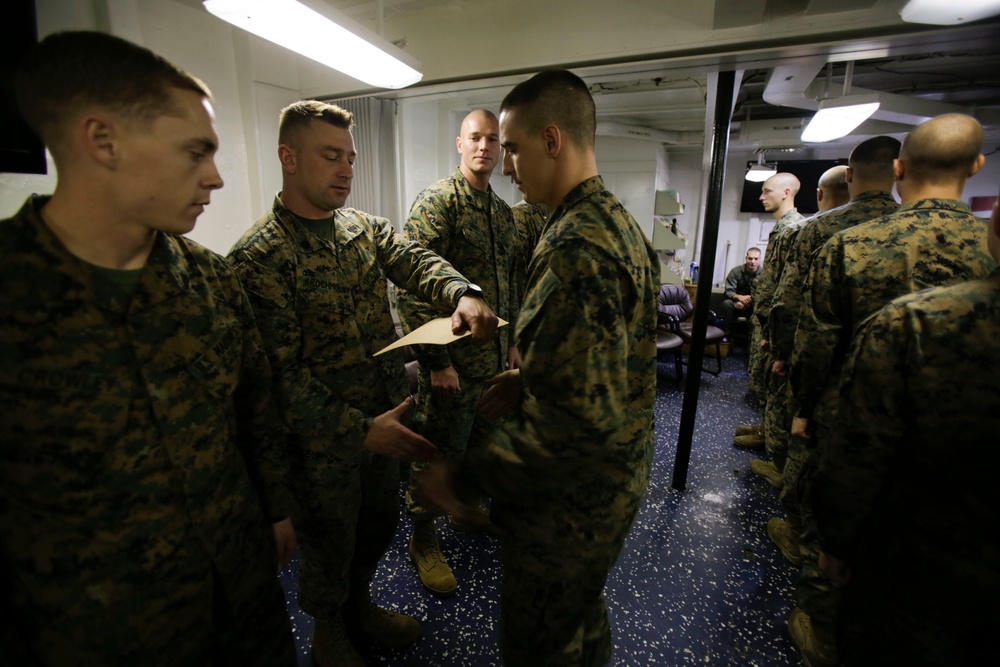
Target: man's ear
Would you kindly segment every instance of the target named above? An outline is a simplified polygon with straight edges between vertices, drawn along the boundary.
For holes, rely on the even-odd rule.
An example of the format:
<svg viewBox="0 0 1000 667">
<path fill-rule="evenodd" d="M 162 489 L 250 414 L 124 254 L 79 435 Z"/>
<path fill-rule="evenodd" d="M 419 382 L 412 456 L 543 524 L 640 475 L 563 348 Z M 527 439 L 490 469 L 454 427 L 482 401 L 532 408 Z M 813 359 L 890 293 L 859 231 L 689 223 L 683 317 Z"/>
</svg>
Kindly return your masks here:
<svg viewBox="0 0 1000 667">
<path fill-rule="evenodd" d="M 853 181 L 853 173 L 854 173 L 852 168 L 848 166 L 845 172 L 845 179 L 847 183 L 852 183 Z"/>
<path fill-rule="evenodd" d="M 119 144 L 121 128 L 105 114 L 94 114 L 84 118 L 77 127 L 82 136 L 83 150 L 95 161 L 108 168 L 114 168 L 121 157 L 121 148 Z"/>
<path fill-rule="evenodd" d="M 981 169 L 985 162 L 985 156 L 981 153 L 976 159 L 973 164 L 968 174 L 969 179 L 973 176 Z"/>
<path fill-rule="evenodd" d="M 905 174 L 905 164 L 903 160 L 898 158 L 894 159 L 893 166 L 893 173 L 895 181 L 903 181 Z"/>
<path fill-rule="evenodd" d="M 458 153 L 461 154 L 462 152 L 462 138 L 463 137 L 460 136 L 456 137 L 456 148 Z"/>
<path fill-rule="evenodd" d="M 278 154 L 282 169 L 283 172 L 293 174 L 297 172 L 297 157 L 293 148 L 286 144 L 280 144 L 278 148 Z"/>
<path fill-rule="evenodd" d="M 562 140 L 561 131 L 559 127 L 553 124 L 549 124 L 542 129 L 542 138 L 544 142 L 545 150 L 547 156 L 552 159 L 556 158 L 561 153 L 562 147 Z"/>
</svg>

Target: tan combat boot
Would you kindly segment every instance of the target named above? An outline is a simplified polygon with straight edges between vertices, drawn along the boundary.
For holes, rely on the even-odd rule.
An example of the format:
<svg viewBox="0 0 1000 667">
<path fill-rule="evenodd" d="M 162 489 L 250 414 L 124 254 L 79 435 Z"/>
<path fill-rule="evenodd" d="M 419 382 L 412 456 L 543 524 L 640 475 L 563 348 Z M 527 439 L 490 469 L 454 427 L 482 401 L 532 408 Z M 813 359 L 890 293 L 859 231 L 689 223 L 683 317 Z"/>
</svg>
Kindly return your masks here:
<svg viewBox="0 0 1000 667">
<path fill-rule="evenodd" d="M 420 624 L 415 618 L 381 608 L 372 601 L 370 590 L 370 582 L 365 582 L 352 587 L 351 595 L 347 607 L 350 612 L 354 614 L 352 629 L 356 632 L 360 631 L 366 638 L 392 648 L 403 648 L 415 642 L 420 637 L 422 630 Z"/>
<path fill-rule="evenodd" d="M 795 607 L 786 622 L 791 636 L 799 651 L 806 667 L 833 667 L 839 664 L 837 652 L 833 634 L 833 629 L 822 624 L 814 624 L 809 616 L 802 609 Z"/>
<path fill-rule="evenodd" d="M 777 517 L 769 519 L 767 526 L 767 533 L 772 542 L 778 547 L 784 557 L 791 563 L 801 569 L 803 562 L 803 558 L 799 548 L 796 532 L 786 520 Z"/>
<path fill-rule="evenodd" d="M 366 667 L 366 663 L 356 650 L 348 637 L 342 612 L 330 619 L 316 619 L 312 643 L 312 662 L 317 667 Z"/>
<path fill-rule="evenodd" d="M 421 583 L 431 592 L 440 596 L 451 596 L 457 588 L 457 582 L 440 548 L 432 521 L 416 519 L 414 523 L 414 531 L 409 542 L 408 549 L 412 561 L 417 568 Z"/>
<path fill-rule="evenodd" d="M 763 436 L 763 425 L 760 424 L 751 426 L 747 425 L 741 425 L 736 427 L 735 432 L 736 436 L 756 435 Z"/>
<path fill-rule="evenodd" d="M 783 488 L 783 474 L 773 462 L 756 459 L 752 459 L 750 466 L 751 471 L 756 475 L 763 478 L 774 488 L 779 489 Z"/>
<path fill-rule="evenodd" d="M 765 437 L 761 434 L 751 434 L 749 435 L 740 435 L 733 438 L 733 445 L 739 448 L 753 450 L 765 450 Z"/>
</svg>

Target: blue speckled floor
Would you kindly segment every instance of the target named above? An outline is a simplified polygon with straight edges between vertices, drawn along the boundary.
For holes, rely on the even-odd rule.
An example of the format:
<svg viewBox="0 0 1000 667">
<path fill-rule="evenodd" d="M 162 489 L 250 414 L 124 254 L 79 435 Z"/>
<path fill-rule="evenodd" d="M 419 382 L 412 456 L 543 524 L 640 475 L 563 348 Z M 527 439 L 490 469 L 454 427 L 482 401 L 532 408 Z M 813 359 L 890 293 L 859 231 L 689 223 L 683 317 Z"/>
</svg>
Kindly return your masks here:
<svg viewBox="0 0 1000 667">
<path fill-rule="evenodd" d="M 686 492 L 673 491 L 670 486 L 684 388 L 668 380 L 673 364 L 660 364 L 662 375 L 656 398 L 657 444 L 652 479 L 642 510 L 606 586 L 614 637 L 614 665 L 624 667 L 655 665 L 769 666 L 801 664 L 783 622 L 793 606 L 792 582 L 795 572 L 766 537 L 764 525 L 778 511 L 776 491 L 748 471 L 753 453 L 733 448 L 731 441 L 735 425 L 756 422 L 757 416 L 746 397 L 746 356 L 738 351 L 725 361 L 721 376 L 703 375 Z M 485 536 L 454 533 L 445 526 L 439 529 L 442 546 L 460 582 L 456 596 L 442 601 L 423 590 L 405 552 L 409 528 L 405 518 L 397 537 L 375 576 L 375 598 L 380 604 L 415 616 L 423 622 L 423 638 L 406 651 L 372 647 L 368 657 L 370 664 L 415 667 L 487 667 L 500 664 L 495 645 L 498 611 L 499 558 L 497 541 Z M 294 599 L 295 562 L 281 573 L 300 650 L 300 666 L 308 666 L 312 619 L 300 611 Z"/>
</svg>

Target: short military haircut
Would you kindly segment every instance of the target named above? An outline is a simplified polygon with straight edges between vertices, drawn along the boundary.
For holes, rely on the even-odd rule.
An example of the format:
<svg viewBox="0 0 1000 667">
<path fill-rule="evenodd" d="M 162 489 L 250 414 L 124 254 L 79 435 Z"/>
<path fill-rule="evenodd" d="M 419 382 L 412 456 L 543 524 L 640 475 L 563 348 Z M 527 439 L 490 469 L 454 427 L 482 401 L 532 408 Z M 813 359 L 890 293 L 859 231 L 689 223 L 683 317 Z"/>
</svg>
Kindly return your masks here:
<svg viewBox="0 0 1000 667">
<path fill-rule="evenodd" d="M 29 51 L 22 63 L 15 78 L 15 92 L 19 110 L 29 125 L 53 152 L 57 152 L 70 120 L 87 108 L 98 108 L 141 122 L 148 122 L 160 116 L 180 112 L 172 98 L 174 89 L 187 90 L 210 99 L 210 91 L 200 80 L 147 49 L 117 37 L 99 32 L 72 31 L 51 34 Z"/>
<path fill-rule="evenodd" d="M 890 136 L 877 136 L 866 140 L 857 145 L 852 151 L 849 158 L 849 166 L 858 176 L 865 180 L 892 180 L 893 161 L 899 156 L 901 142 Z"/>
<path fill-rule="evenodd" d="M 593 99 L 585 82 L 576 75 L 566 70 L 552 69 L 540 73 L 514 87 L 504 98 L 500 108 L 501 112 L 516 109 L 525 129 L 532 134 L 551 124 L 556 125 L 580 149 L 593 148 L 596 134 L 596 111 Z"/>
<path fill-rule="evenodd" d="M 911 174 L 918 179 L 934 181 L 966 176 L 968 172 L 980 155 L 984 138 L 983 128 L 975 118 L 962 114 L 943 114 L 923 123 L 910 132 L 902 143 L 899 157 L 906 162 Z"/>
<path fill-rule="evenodd" d="M 304 100 L 293 103 L 281 110 L 279 118 L 279 129 L 278 138 L 279 144 L 287 144 L 294 143 L 297 133 L 302 129 L 309 126 L 312 121 L 320 121 L 342 129 L 349 130 L 353 127 L 353 114 L 339 106 L 316 100 Z"/>
<path fill-rule="evenodd" d="M 747 249 L 746 254 L 747 256 L 751 255 L 755 255 L 759 257 L 761 255 L 761 251 L 760 248 L 756 247 L 751 247 Z"/>
<path fill-rule="evenodd" d="M 839 165 L 829 169 L 822 174 L 818 182 L 818 187 L 834 192 L 839 191 L 843 193 L 847 193 L 848 187 L 846 178 L 847 166 L 843 165 Z"/>
<path fill-rule="evenodd" d="M 800 191 L 801 184 L 798 178 L 793 174 L 789 172 L 779 172 L 765 180 L 765 185 L 770 183 L 772 189 L 789 189 L 793 198 Z"/>
</svg>

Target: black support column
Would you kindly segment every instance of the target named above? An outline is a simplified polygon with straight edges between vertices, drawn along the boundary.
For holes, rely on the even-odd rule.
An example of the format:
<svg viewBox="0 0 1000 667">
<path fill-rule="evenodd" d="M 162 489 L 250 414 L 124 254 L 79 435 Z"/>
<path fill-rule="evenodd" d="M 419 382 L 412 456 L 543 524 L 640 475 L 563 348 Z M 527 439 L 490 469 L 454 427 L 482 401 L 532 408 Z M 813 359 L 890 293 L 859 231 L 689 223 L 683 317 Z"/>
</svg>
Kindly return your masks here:
<svg viewBox="0 0 1000 667">
<path fill-rule="evenodd" d="M 700 269 L 700 279 L 697 287 L 691 348 L 672 481 L 672 488 L 680 490 L 685 489 L 691 451 L 704 354 L 704 346 L 718 238 L 721 207 L 732 112 L 735 71 L 723 71 L 718 74 L 714 118 L 712 132 L 712 149 L 703 234 L 701 238 Z"/>
</svg>

